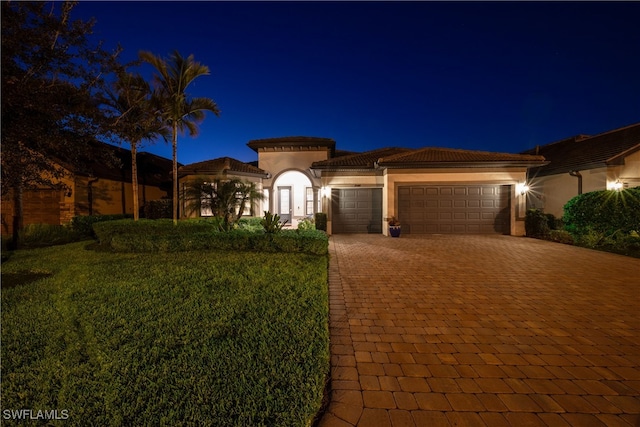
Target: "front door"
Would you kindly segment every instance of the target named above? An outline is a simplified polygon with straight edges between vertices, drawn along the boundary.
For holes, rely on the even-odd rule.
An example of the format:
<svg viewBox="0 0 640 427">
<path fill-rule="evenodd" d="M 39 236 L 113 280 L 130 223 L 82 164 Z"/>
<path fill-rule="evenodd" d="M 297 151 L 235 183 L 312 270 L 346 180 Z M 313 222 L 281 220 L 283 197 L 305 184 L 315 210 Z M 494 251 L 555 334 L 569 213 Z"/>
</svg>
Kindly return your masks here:
<svg viewBox="0 0 640 427">
<path fill-rule="evenodd" d="M 292 209 L 291 190 L 291 186 L 285 187 L 278 187 L 278 214 L 282 223 L 291 224 L 291 213 Z"/>
</svg>

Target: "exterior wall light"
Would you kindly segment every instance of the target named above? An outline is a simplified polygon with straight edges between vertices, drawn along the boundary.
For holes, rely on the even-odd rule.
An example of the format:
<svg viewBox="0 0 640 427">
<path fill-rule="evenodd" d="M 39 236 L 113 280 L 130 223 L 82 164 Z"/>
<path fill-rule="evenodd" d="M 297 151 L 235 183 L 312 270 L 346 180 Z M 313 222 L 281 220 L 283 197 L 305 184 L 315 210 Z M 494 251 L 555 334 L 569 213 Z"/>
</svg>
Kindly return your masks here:
<svg viewBox="0 0 640 427">
<path fill-rule="evenodd" d="M 614 191 L 618 191 L 622 190 L 623 186 L 623 182 L 622 184 L 618 179 L 617 181 L 613 183 L 610 185 L 610 189 Z"/>
<path fill-rule="evenodd" d="M 323 197 L 327 197 L 329 196 L 331 191 L 329 187 L 323 187 L 325 186 L 321 187 L 321 194 Z"/>
<path fill-rule="evenodd" d="M 525 183 L 518 183 L 516 186 L 516 192 L 517 192 L 521 195 L 525 195 L 529 190 L 530 189 L 528 185 Z"/>
</svg>

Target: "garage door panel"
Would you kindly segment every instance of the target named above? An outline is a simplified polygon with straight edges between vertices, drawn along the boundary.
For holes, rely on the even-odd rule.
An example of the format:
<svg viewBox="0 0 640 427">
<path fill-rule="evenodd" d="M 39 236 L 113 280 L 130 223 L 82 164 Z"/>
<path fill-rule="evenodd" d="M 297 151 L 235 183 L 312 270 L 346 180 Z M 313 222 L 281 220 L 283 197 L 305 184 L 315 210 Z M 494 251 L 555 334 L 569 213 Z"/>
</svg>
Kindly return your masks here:
<svg viewBox="0 0 640 427">
<path fill-rule="evenodd" d="M 398 217 L 410 234 L 449 233 L 464 234 L 481 233 L 496 233 L 509 234 L 509 202 L 510 186 L 490 185 L 425 186 L 407 186 L 398 188 Z"/>
<path fill-rule="evenodd" d="M 364 188 L 362 189 L 332 189 L 332 233 L 382 233 L 382 189 Z M 410 204 L 410 200 L 406 200 L 406 206 L 402 209 L 411 209 Z M 410 196 L 410 189 L 406 189 L 406 196 Z"/>
</svg>

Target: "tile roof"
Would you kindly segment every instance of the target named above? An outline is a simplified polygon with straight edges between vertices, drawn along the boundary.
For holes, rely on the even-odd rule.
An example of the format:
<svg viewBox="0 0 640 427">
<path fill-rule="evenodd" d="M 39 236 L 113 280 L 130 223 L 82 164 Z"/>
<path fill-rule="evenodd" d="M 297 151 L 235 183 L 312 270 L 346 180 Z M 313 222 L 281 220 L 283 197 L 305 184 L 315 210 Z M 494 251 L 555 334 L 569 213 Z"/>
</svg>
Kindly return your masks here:
<svg viewBox="0 0 640 427">
<path fill-rule="evenodd" d="M 352 169 L 375 168 L 376 164 L 382 167 L 392 167 L 457 166 L 465 164 L 492 163 L 542 164 L 545 159 L 541 156 L 464 150 L 456 149 L 427 147 L 420 149 L 392 148 L 384 148 L 363 153 L 355 154 L 313 163 L 312 168 L 317 169 L 328 169 L 343 168 Z"/>
<path fill-rule="evenodd" d="M 257 152 L 259 148 L 291 147 L 329 147 L 332 151 L 335 150 L 335 140 L 329 138 L 302 136 L 290 136 L 286 137 L 281 137 L 251 140 L 247 144 L 250 148 Z"/>
<path fill-rule="evenodd" d="M 132 182 L 131 160 L 131 150 L 98 141 L 90 141 L 86 152 L 79 153 L 78 158 L 73 161 L 52 156 L 56 162 L 63 166 L 76 175 L 106 179 L 122 182 Z M 148 152 L 138 151 L 136 158 L 138 173 L 139 184 L 161 186 L 171 181 L 172 160 Z"/>
<path fill-rule="evenodd" d="M 625 154 L 640 150 L 640 123 L 602 133 L 594 136 L 580 135 L 528 150 L 522 154 L 530 154 L 537 153 L 543 156 L 550 162 L 546 165 L 531 171 L 539 176 L 563 173 L 567 173 L 571 171 L 598 168 L 621 161 Z"/>
<path fill-rule="evenodd" d="M 194 163 L 184 166 L 179 169 L 179 176 L 205 174 L 236 173 L 260 175 L 266 176 L 267 172 L 251 164 L 242 162 L 236 159 L 228 157 L 221 157 L 215 159 Z"/>
<path fill-rule="evenodd" d="M 430 147 L 423 148 L 383 158 L 378 162 L 380 166 L 398 166 L 413 165 L 446 166 L 452 164 L 477 163 L 541 163 L 545 161 L 543 156 L 491 152 L 444 148 Z"/>
<path fill-rule="evenodd" d="M 365 152 L 363 153 L 354 153 L 332 158 L 324 161 L 320 161 L 312 163 L 312 168 L 319 169 L 350 168 L 374 168 L 375 164 L 380 158 L 410 151 L 409 149 L 392 147 L 388 147 Z"/>
</svg>

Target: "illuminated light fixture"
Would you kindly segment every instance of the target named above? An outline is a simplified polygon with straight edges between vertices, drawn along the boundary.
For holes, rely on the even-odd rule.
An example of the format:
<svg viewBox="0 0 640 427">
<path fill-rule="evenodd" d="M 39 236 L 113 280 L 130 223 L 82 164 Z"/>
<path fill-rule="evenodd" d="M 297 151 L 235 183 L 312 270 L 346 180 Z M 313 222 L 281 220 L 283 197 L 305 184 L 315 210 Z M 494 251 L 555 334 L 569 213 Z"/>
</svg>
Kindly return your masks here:
<svg viewBox="0 0 640 427">
<path fill-rule="evenodd" d="M 321 187 L 321 195 L 325 197 L 328 197 L 330 194 L 330 188 L 326 187 Z"/>
<path fill-rule="evenodd" d="M 530 187 L 525 183 L 518 183 L 516 186 L 516 191 L 520 193 L 522 195 L 524 195 L 529 191 Z"/>
<path fill-rule="evenodd" d="M 615 191 L 619 191 L 622 190 L 623 186 L 623 183 L 622 183 L 618 180 L 612 184 L 611 185 L 611 190 Z"/>
</svg>

